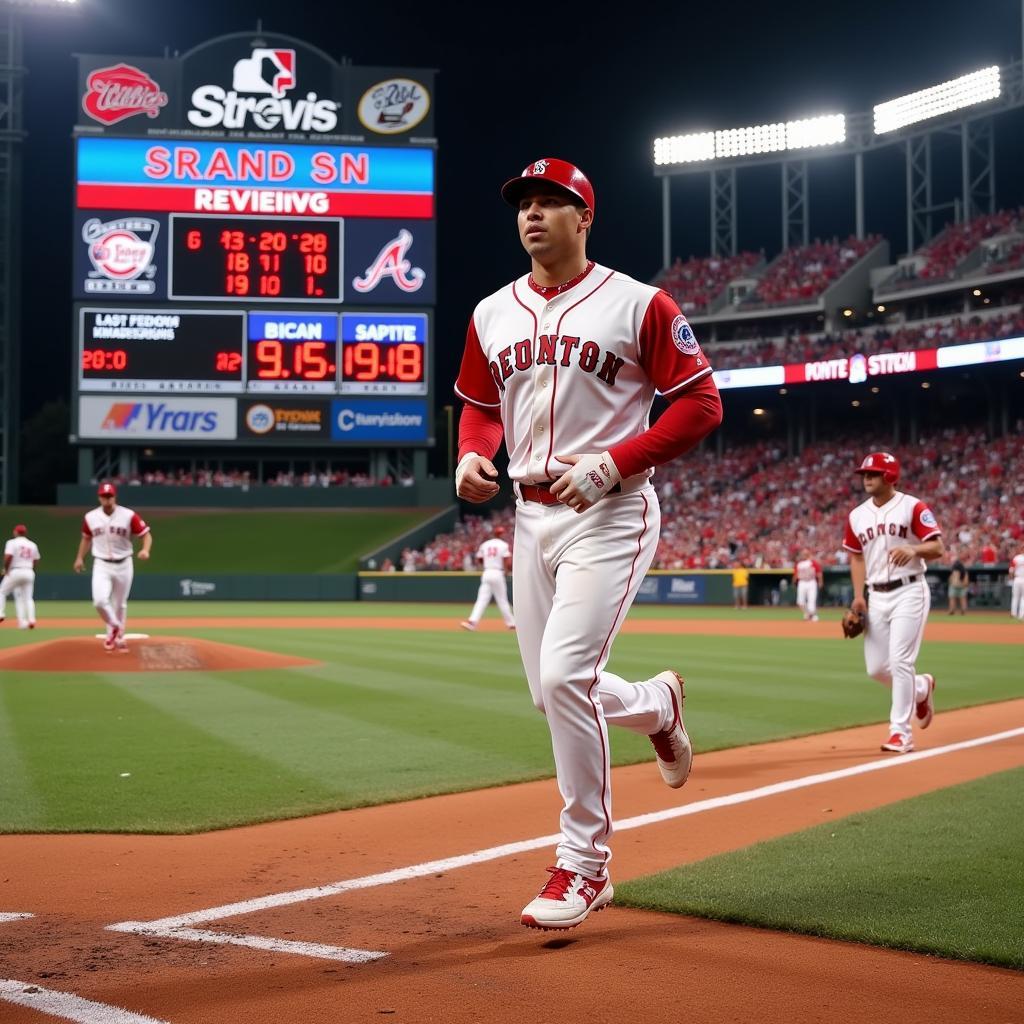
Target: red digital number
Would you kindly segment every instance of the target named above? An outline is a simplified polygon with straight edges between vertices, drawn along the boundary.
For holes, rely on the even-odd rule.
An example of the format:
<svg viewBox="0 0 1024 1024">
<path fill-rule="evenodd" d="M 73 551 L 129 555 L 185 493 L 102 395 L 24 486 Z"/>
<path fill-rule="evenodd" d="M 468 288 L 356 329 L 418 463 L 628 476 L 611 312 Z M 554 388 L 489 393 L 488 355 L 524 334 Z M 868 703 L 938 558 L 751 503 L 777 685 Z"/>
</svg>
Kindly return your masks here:
<svg viewBox="0 0 1024 1024">
<path fill-rule="evenodd" d="M 242 358 L 241 353 L 222 351 L 215 354 L 215 372 L 232 373 L 238 372 L 241 368 Z"/>
<path fill-rule="evenodd" d="M 381 369 L 379 344 L 374 342 L 360 342 L 352 345 L 346 345 L 344 350 L 343 371 L 346 379 L 361 381 L 374 381 L 379 378 Z"/>
<path fill-rule="evenodd" d="M 82 364 L 82 370 L 105 371 L 123 371 L 127 366 L 127 352 L 123 350 L 107 350 L 99 349 L 93 350 L 83 349 Z"/>
<path fill-rule="evenodd" d="M 400 382 L 417 382 L 423 380 L 423 363 L 422 346 L 412 343 L 399 343 L 395 351 L 395 366 L 394 375 Z"/>
<path fill-rule="evenodd" d="M 261 379 L 281 379 L 286 373 L 283 363 L 283 347 L 281 341 L 271 340 L 261 340 L 256 343 L 255 352 L 256 359 L 258 364 L 257 377 Z"/>
</svg>

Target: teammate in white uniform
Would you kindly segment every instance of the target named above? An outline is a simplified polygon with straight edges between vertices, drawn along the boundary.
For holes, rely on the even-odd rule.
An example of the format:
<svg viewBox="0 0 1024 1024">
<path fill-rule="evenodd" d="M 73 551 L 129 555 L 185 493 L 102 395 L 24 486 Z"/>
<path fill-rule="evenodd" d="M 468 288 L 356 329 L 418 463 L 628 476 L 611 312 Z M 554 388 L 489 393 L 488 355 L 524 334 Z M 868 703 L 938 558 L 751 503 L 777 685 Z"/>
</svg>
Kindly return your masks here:
<svg viewBox="0 0 1024 1024">
<path fill-rule="evenodd" d="M 926 562 L 942 557 L 944 549 L 940 528 L 931 509 L 922 500 L 894 489 L 900 474 L 900 464 L 892 453 L 880 452 L 869 454 L 855 472 L 862 475 L 868 499 L 849 514 L 843 546 L 849 551 L 854 598 L 850 608 L 867 614 L 865 657 L 868 675 L 891 688 L 889 739 L 880 746 L 884 752 L 905 753 L 913 751 L 912 720 L 916 717 L 921 729 L 929 727 L 934 713 L 934 675 L 916 673 L 916 663 L 930 606 L 930 592 L 925 578 Z"/>
<path fill-rule="evenodd" d="M 37 545 L 28 538 L 26 526 L 19 524 L 14 527 L 12 538 L 5 543 L 3 559 L 3 578 L 0 582 L 0 624 L 5 620 L 7 596 L 13 594 L 19 629 L 31 629 L 36 627 L 36 612 L 34 598 L 35 567 L 41 557 Z"/>
<path fill-rule="evenodd" d="M 85 555 L 91 547 L 93 556 L 92 585 L 93 603 L 106 626 L 106 636 L 103 642 L 105 651 L 127 652 L 127 643 L 124 637 L 128 598 L 133 578 L 133 537 L 142 537 L 142 546 L 138 553 L 139 560 L 149 560 L 152 543 L 152 535 L 148 526 L 134 510 L 118 505 L 116 499 L 117 491 L 113 484 L 103 483 L 98 490 L 100 505 L 85 514 L 82 526 L 82 535 L 74 564 L 75 572 L 83 572 Z"/>
<path fill-rule="evenodd" d="M 1009 571 L 1011 579 L 1011 615 L 1020 620 L 1024 621 L 1024 552 L 1015 555 L 1009 562 Z"/>
<path fill-rule="evenodd" d="M 511 607 L 508 600 L 505 570 L 512 557 L 511 549 L 504 539 L 505 529 L 499 525 L 494 529 L 492 537 L 480 545 L 475 558 L 482 563 L 483 571 L 476 601 L 468 619 L 459 623 L 461 627 L 471 631 L 475 630 L 492 598 L 497 604 L 506 626 L 510 629 L 516 629 Z"/>
<path fill-rule="evenodd" d="M 502 196 L 518 210 L 519 237 L 531 260 L 533 270 L 477 304 L 470 323 L 456 393 L 463 400 L 456 485 L 460 498 L 484 503 L 498 493 L 497 472 L 491 460 L 504 439 L 517 498 L 513 575 L 519 645 L 534 705 L 547 716 L 559 788 L 564 801 L 556 866 L 538 897 L 522 910 L 521 923 L 535 928 L 571 928 L 608 903 L 614 895 L 608 872 L 612 826 L 608 722 L 651 737 L 664 781 L 676 789 L 685 783 L 693 756 L 682 718 L 683 683 L 672 670 L 633 684 L 605 670 L 611 646 L 656 551 L 660 521 L 658 499 L 650 481 L 652 469 L 692 448 L 721 422 L 721 403 L 708 363 L 677 305 L 666 293 L 587 260 L 585 243 L 595 215 L 591 182 L 576 168 L 560 159 L 537 160 L 502 188 Z M 649 430 L 649 413 L 657 388 L 671 403 Z"/>
<path fill-rule="evenodd" d="M 804 621 L 820 621 L 817 612 L 817 607 L 819 588 L 823 586 L 823 578 L 822 567 L 812 556 L 811 551 L 806 549 L 801 553 L 801 558 L 796 564 L 794 569 L 793 578 L 796 582 L 797 592 L 796 603 L 803 612 Z"/>
</svg>

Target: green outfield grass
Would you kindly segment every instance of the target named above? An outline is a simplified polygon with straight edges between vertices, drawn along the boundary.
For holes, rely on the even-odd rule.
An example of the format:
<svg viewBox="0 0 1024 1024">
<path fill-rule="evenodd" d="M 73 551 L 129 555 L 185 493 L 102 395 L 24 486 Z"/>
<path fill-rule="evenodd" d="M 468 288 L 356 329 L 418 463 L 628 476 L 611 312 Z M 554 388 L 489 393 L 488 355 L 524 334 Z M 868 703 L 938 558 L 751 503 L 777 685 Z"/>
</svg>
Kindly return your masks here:
<svg viewBox="0 0 1024 1024">
<path fill-rule="evenodd" d="M 133 603 L 131 614 L 297 614 L 294 628 L 160 629 L 316 659 L 320 665 L 300 669 L 214 673 L 54 674 L 3 672 L 0 681 L 0 831 L 194 831 L 546 777 L 552 774 L 549 732 L 527 694 L 514 633 L 464 633 L 455 625 L 465 606 Z M 698 752 L 887 720 L 888 691 L 865 677 L 861 644 L 840 641 L 626 634 L 617 640 L 610 668 L 628 678 L 645 678 L 673 666 L 687 678 L 687 722 Z M 1015 645 L 926 644 L 919 666 L 938 675 L 937 711 L 1020 696 L 1020 648 Z M 302 614 L 439 615 L 437 631 L 305 629 Z M 74 614 L 93 620 L 85 601 L 47 605 L 33 634 L 0 627 L 0 647 L 84 632 L 45 628 L 47 614 Z M 613 729 L 613 754 L 616 765 L 652 760 L 648 740 Z M 637 613 L 686 618 L 726 610 L 637 609 Z"/>
<path fill-rule="evenodd" d="M 1024 769 L 1017 769 L 901 802 L 667 872 L 616 885 L 616 900 L 624 905 L 830 937 L 1024 969 Z"/>
<path fill-rule="evenodd" d="M 145 510 L 144 517 L 153 529 L 153 560 L 148 566 L 138 562 L 135 572 L 170 572 L 182 574 L 255 573 L 341 573 L 357 571 L 359 559 L 434 515 L 436 509 L 233 509 L 229 510 L 189 509 Z M 7 537 L 15 523 L 25 523 L 42 553 L 40 572 L 69 573 L 76 553 L 84 508 L 5 506 L 1 536 Z M 123 496 L 126 504 L 131 505 L 130 490 Z"/>
</svg>

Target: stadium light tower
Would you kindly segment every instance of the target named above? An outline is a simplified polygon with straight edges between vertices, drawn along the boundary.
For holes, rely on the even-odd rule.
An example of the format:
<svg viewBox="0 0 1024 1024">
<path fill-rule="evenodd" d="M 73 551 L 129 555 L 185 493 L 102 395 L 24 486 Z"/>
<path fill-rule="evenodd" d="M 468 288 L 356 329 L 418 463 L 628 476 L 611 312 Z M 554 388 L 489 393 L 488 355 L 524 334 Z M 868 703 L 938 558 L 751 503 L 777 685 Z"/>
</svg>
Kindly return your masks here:
<svg viewBox="0 0 1024 1024">
<path fill-rule="evenodd" d="M 21 241 L 20 226 L 22 144 L 25 134 L 23 127 L 23 18 L 36 11 L 72 10 L 80 6 L 75 0 L 0 0 L 0 506 L 17 500 L 18 479 L 20 328 Z"/>
</svg>

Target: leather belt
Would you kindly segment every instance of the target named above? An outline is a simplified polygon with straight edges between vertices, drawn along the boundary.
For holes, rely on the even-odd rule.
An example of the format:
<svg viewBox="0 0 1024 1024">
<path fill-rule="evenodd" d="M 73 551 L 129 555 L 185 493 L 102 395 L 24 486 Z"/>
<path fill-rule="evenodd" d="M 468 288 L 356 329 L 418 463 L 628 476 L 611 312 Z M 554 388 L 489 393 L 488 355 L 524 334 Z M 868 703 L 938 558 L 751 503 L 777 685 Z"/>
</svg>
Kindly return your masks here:
<svg viewBox="0 0 1024 1024">
<path fill-rule="evenodd" d="M 536 502 L 546 505 L 560 504 L 558 497 L 550 492 L 551 483 L 546 483 L 534 485 L 520 483 L 519 490 L 522 500 Z M 617 484 L 607 493 L 612 494 L 621 493 L 621 484 Z"/>
<path fill-rule="evenodd" d="M 915 582 L 923 578 L 919 573 L 908 577 L 891 581 L 886 583 L 874 584 L 870 584 L 870 590 L 878 592 L 888 592 L 899 588 L 906 584 Z"/>
<path fill-rule="evenodd" d="M 112 564 L 120 564 L 126 561 L 130 556 L 126 556 L 119 559 L 100 558 L 100 560 Z"/>
</svg>

